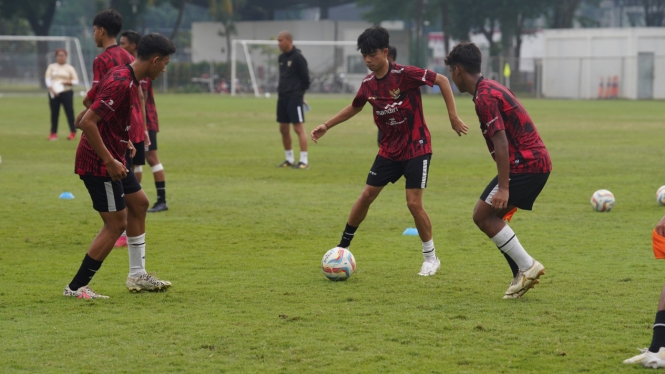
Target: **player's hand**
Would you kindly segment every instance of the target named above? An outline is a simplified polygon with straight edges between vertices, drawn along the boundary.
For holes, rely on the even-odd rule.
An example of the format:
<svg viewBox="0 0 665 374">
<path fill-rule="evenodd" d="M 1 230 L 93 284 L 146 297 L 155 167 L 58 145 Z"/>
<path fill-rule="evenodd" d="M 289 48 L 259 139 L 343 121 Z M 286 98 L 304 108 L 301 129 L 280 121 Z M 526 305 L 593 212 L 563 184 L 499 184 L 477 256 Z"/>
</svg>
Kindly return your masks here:
<svg viewBox="0 0 665 374">
<path fill-rule="evenodd" d="M 658 235 L 663 236 L 665 236 L 665 217 L 663 217 L 657 225 L 655 229 Z"/>
<path fill-rule="evenodd" d="M 117 160 L 113 159 L 112 161 L 106 164 L 106 168 L 109 175 L 113 181 L 117 181 L 123 179 L 127 176 L 128 171 L 126 167 L 122 163 Z"/>
<path fill-rule="evenodd" d="M 459 117 L 455 117 L 457 118 L 451 119 L 451 125 L 453 129 L 458 135 L 458 136 L 462 136 L 462 134 L 467 134 L 468 132 L 468 126 L 464 124 L 464 123 Z"/>
<path fill-rule="evenodd" d="M 317 127 L 311 132 L 311 136 L 312 140 L 316 143 L 318 143 L 318 139 L 320 139 L 328 130 L 328 126 L 324 124 L 322 124 Z"/>
<path fill-rule="evenodd" d="M 130 150 L 130 157 L 133 158 L 136 154 L 136 149 L 130 139 L 128 142 L 128 150 Z"/>
<path fill-rule="evenodd" d="M 508 206 L 509 192 L 510 191 L 499 188 L 495 195 L 493 197 L 491 201 L 492 203 L 492 207 L 495 209 L 504 209 Z"/>
<path fill-rule="evenodd" d="M 145 133 L 144 144 L 146 149 L 151 145 L 150 136 L 149 138 L 149 133 L 146 129 Z"/>
</svg>

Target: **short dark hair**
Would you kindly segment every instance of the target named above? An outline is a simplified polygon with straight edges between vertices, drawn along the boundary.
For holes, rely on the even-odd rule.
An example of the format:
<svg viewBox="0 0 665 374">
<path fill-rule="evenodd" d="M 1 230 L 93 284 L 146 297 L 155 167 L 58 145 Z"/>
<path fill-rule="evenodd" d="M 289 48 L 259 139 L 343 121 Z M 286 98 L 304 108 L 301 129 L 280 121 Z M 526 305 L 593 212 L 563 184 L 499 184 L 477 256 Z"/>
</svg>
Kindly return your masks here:
<svg viewBox="0 0 665 374">
<path fill-rule="evenodd" d="M 147 60 L 151 58 L 156 54 L 163 57 L 176 53 L 176 48 L 173 42 L 163 35 L 156 33 L 151 33 L 141 37 L 138 46 L 137 53 L 138 59 Z"/>
<path fill-rule="evenodd" d="M 119 12 L 113 9 L 108 9 L 97 13 L 93 20 L 93 26 L 101 27 L 105 29 L 107 34 L 111 37 L 116 37 L 122 28 L 123 22 L 122 17 Z"/>
<path fill-rule="evenodd" d="M 128 30 L 123 32 L 120 34 L 120 38 L 125 37 L 130 44 L 134 44 L 138 47 L 139 42 L 141 38 L 141 34 L 135 31 L 132 30 Z"/>
<path fill-rule="evenodd" d="M 480 73 L 481 71 L 482 54 L 479 48 L 473 43 L 467 41 L 463 41 L 454 46 L 454 47 L 446 57 L 444 61 L 447 66 L 453 67 L 458 65 L 463 67 L 467 72 L 473 74 Z"/>
<path fill-rule="evenodd" d="M 389 45 L 388 50 L 388 56 L 393 56 L 393 60 L 396 60 L 397 56 L 397 51 L 395 47 L 391 45 Z"/>
<path fill-rule="evenodd" d="M 365 54 L 369 54 L 377 50 L 381 50 L 389 48 L 389 35 L 388 31 L 384 28 L 380 26 L 375 26 L 365 30 L 357 39 L 357 49 L 361 51 L 361 53 Z"/>
</svg>

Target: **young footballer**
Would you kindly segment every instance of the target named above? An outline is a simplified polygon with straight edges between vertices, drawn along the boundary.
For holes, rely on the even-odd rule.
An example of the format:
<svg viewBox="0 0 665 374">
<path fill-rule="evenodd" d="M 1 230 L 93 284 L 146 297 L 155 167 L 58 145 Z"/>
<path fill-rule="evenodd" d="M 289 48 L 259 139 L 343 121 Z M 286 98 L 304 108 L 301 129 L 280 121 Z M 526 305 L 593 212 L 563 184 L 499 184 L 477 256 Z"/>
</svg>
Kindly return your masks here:
<svg viewBox="0 0 665 374">
<path fill-rule="evenodd" d="M 539 282 L 538 278 L 544 273 L 544 266 L 529 255 L 522 246 L 511 228 L 502 219 L 516 208 L 532 211 L 533 204 L 545 185 L 552 168 L 549 154 L 533 122 L 524 108 L 510 90 L 495 81 L 484 78 L 481 73 L 481 52 L 474 43 L 462 42 L 455 46 L 445 59 L 453 81 L 460 91 L 471 93 L 480 122 L 480 127 L 490 153 L 496 162 L 498 174 L 485 189 L 475 207 L 472 218 L 476 224 L 497 246 L 503 253 L 510 265 L 513 275 L 513 279 L 503 298 L 518 298 Z"/>
<path fill-rule="evenodd" d="M 332 118 L 320 125 L 311 132 L 312 139 L 316 142 L 332 128 L 359 113 L 367 102 L 371 104 L 375 123 L 382 133 L 380 150 L 369 172 L 364 190 L 353 206 L 338 247 L 348 248 L 360 223 L 364 220 L 372 203 L 388 183 L 394 183 L 404 175 L 406 182 L 406 195 L 407 205 L 413 217 L 421 239 L 424 260 L 419 275 L 426 276 L 434 275 L 440 267 L 440 262 L 435 253 L 430 219 L 422 204 L 423 191 L 426 188 L 432 150 L 429 132 L 424 120 L 420 92 L 420 85 L 439 86 L 447 107 L 452 127 L 459 135 L 467 133 L 468 127 L 457 117 L 452 91 L 447 78 L 431 71 L 411 66 L 404 66 L 388 62 L 389 34 L 387 30 L 381 27 L 373 27 L 365 30 L 357 39 L 357 47 L 361 52 L 366 65 L 372 72 L 363 81 L 353 102 Z"/>
</svg>

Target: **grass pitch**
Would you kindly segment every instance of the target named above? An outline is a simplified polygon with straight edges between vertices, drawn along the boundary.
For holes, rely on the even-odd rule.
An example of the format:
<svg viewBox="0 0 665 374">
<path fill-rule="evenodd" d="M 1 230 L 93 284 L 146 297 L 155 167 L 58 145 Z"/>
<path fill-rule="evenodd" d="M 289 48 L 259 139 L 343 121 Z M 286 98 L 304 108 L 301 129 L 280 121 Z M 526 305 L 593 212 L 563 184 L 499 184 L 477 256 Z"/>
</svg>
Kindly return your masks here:
<svg viewBox="0 0 665 374">
<path fill-rule="evenodd" d="M 547 268 L 541 284 L 520 300 L 501 300 L 512 275 L 497 248 L 475 227 L 471 219 L 473 206 L 496 170 L 482 138 L 470 97 L 457 97 L 460 116 L 470 127 L 470 135 L 460 138 L 450 129 L 441 97 L 424 97 L 424 111 L 433 139 L 434 154 L 424 201 L 433 223 L 435 245 L 443 266 L 437 275 L 425 278 L 417 276 L 422 260 L 419 237 L 400 235 L 414 224 L 406 206 L 403 179 L 383 191 L 360 228 L 351 248 L 359 267 L 348 282 L 329 282 L 320 271 L 321 255 L 337 244 L 351 207 L 360 192 L 377 151 L 375 130 L 368 106 L 358 117 L 331 130 L 317 145 L 310 142 L 310 171 L 275 169 L 284 158 L 275 117 L 275 100 L 201 95 L 157 95 L 160 122 L 159 153 L 166 172 L 169 211 L 147 216 L 147 269 L 174 283 L 169 292 L 130 294 L 124 284 L 128 266 L 127 249 L 113 250 L 90 286 L 112 299 L 92 302 L 61 297 L 62 291 L 75 273 L 101 222 L 80 179 L 73 173 L 76 142 L 67 141 L 63 114 L 59 141 L 49 143 L 47 98 L 0 98 L 0 372 L 160 372 L 274 372 L 513 373 L 634 372 L 643 368 L 620 363 L 648 344 L 662 280 L 662 265 L 652 258 L 650 234 L 665 210 L 655 203 L 655 192 L 665 181 L 660 169 L 665 152 L 663 144 L 662 102 L 523 100 L 550 152 L 555 170 L 532 212 L 517 212 L 511 224 L 526 249 Z M 351 97 L 308 97 L 313 111 L 307 114 L 307 131 L 350 103 Z M 617 204 L 610 213 L 595 213 L 588 204 L 591 194 L 602 187 L 615 193 Z M 142 184 L 152 201 L 156 195 L 148 167 Z M 63 191 L 73 192 L 76 200 L 58 200 Z"/>
</svg>

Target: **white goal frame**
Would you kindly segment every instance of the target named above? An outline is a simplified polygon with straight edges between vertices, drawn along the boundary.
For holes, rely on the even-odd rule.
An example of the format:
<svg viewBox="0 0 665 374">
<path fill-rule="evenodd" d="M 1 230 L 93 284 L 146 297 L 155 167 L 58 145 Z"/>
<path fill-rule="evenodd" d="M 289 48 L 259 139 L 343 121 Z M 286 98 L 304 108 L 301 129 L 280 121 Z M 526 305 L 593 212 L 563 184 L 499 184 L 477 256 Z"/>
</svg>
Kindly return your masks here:
<svg viewBox="0 0 665 374">
<path fill-rule="evenodd" d="M 59 36 L 22 36 L 4 35 L 0 35 L 0 41 L 36 41 L 34 42 L 44 41 L 48 42 L 61 41 L 65 42 L 65 49 L 70 56 L 71 54 L 71 42 L 73 42 L 79 58 L 79 63 L 81 67 L 82 78 L 86 91 L 90 90 L 90 85 L 80 43 L 79 39 L 75 37 Z"/>
<path fill-rule="evenodd" d="M 241 45 L 247 62 L 249 72 L 255 97 L 260 97 L 257 82 L 255 77 L 250 52 L 249 54 L 248 45 L 266 45 L 277 46 L 278 44 L 277 40 L 250 40 L 234 39 L 231 44 L 231 83 L 231 96 L 236 96 L 236 86 L 235 86 L 237 63 L 237 49 L 236 45 Z M 295 44 L 299 45 L 318 46 L 356 46 L 358 42 L 354 41 L 310 41 L 298 40 Z"/>
</svg>

